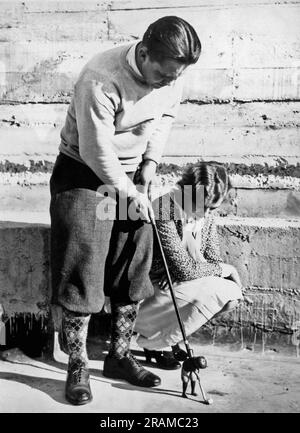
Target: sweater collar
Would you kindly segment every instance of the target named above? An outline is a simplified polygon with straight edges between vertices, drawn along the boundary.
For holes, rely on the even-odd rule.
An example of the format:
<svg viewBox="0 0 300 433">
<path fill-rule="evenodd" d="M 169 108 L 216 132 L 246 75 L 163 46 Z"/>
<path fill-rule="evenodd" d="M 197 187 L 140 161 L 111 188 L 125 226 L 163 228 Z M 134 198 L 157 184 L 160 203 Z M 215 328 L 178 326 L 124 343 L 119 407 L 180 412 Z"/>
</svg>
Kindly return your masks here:
<svg viewBox="0 0 300 433">
<path fill-rule="evenodd" d="M 140 41 L 137 42 L 131 45 L 126 55 L 126 61 L 130 68 L 130 70 L 136 78 L 145 83 L 145 80 L 143 76 L 140 72 L 137 66 L 136 61 L 136 55 L 135 57 L 136 52 L 136 48 Z"/>
</svg>

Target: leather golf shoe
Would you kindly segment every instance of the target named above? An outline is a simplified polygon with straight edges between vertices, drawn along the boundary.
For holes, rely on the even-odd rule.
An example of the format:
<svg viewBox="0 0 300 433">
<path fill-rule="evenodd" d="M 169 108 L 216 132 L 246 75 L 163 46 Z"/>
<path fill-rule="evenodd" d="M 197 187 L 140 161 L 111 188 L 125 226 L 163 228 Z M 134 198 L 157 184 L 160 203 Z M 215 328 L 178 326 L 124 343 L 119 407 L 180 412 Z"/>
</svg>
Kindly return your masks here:
<svg viewBox="0 0 300 433">
<path fill-rule="evenodd" d="M 93 399 L 90 386 L 89 375 L 89 371 L 85 363 L 80 360 L 76 360 L 69 365 L 65 391 L 66 399 L 71 403 L 75 405 L 83 405 L 89 403 Z"/>
<path fill-rule="evenodd" d="M 161 379 L 143 367 L 129 351 L 125 356 L 121 358 L 117 358 L 109 355 L 106 356 L 104 363 L 103 375 L 110 378 L 115 379 L 121 379 L 125 380 L 131 384 L 138 386 L 145 387 L 153 387 L 161 385 Z"/>
</svg>

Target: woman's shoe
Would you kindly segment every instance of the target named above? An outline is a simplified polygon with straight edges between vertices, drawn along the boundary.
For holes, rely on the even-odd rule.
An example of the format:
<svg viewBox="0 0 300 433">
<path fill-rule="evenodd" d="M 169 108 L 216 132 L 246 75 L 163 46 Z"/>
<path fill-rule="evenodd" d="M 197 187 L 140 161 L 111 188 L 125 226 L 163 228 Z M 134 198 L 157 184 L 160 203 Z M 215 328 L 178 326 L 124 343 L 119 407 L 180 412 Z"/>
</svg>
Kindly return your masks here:
<svg viewBox="0 0 300 433">
<path fill-rule="evenodd" d="M 177 344 L 172 346 L 171 345 L 173 355 L 175 359 L 175 360 L 180 361 L 185 361 L 188 357 L 187 352 L 180 348 L 179 344 Z"/>
<path fill-rule="evenodd" d="M 174 370 L 180 368 L 181 366 L 180 362 L 174 358 L 173 354 L 172 352 L 151 350 L 144 349 L 145 356 L 147 364 L 152 362 L 152 358 L 154 358 L 158 367 L 163 369 L 170 370 Z"/>
</svg>

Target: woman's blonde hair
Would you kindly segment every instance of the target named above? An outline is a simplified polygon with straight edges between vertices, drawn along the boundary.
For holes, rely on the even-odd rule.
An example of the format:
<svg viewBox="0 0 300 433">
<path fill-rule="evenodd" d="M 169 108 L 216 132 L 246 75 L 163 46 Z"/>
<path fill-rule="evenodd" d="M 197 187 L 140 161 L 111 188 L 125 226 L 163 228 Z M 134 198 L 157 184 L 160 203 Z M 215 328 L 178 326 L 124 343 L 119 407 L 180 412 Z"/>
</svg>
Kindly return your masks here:
<svg viewBox="0 0 300 433">
<path fill-rule="evenodd" d="M 182 187 L 185 185 L 190 185 L 196 189 L 200 186 L 204 186 L 204 209 L 213 208 L 224 200 L 228 192 L 232 187 L 229 176 L 224 166 L 218 162 L 212 161 L 208 162 L 202 161 L 189 166 L 184 171 L 182 177 L 178 183 Z"/>
</svg>

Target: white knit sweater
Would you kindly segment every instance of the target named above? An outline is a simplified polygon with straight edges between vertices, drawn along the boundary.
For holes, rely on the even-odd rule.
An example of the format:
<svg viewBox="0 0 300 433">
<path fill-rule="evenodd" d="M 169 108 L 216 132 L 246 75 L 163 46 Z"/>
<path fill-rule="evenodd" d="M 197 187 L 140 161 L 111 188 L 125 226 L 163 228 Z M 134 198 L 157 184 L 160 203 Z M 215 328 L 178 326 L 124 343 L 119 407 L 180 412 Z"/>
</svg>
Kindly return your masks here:
<svg viewBox="0 0 300 433">
<path fill-rule="evenodd" d="M 112 185 L 122 195 L 130 193 L 134 187 L 125 172 L 134 172 L 142 159 L 150 159 L 159 162 L 182 96 L 182 78 L 178 79 L 170 85 L 161 88 L 155 89 L 148 85 L 132 66 L 133 58 L 133 44 L 111 49 L 97 55 L 89 61 L 80 74 L 75 86 L 74 94 L 69 107 L 65 124 L 61 132 L 61 143 L 59 149 L 62 153 L 88 165 L 104 183 Z"/>
</svg>

